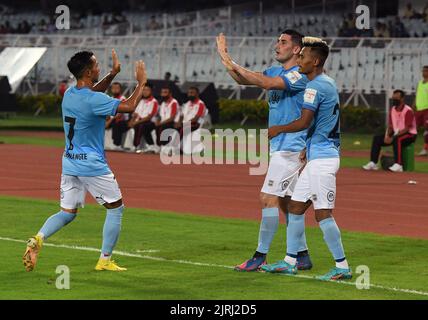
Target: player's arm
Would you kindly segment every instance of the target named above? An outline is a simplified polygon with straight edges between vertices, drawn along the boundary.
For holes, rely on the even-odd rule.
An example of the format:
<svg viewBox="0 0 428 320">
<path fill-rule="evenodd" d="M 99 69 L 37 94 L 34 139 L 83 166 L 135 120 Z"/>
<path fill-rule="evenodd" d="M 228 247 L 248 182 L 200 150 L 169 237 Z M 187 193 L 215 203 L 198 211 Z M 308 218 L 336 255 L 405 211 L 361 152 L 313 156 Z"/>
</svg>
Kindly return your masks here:
<svg viewBox="0 0 428 320">
<path fill-rule="evenodd" d="M 129 97 L 129 98 L 120 103 L 117 109 L 117 113 L 127 113 L 134 112 L 143 95 L 143 89 L 147 81 L 147 78 L 144 61 L 140 60 L 136 62 L 136 72 L 135 70 L 136 79 L 138 83 L 132 94 Z"/>
<path fill-rule="evenodd" d="M 301 131 L 307 129 L 311 124 L 313 120 L 314 116 L 314 111 L 312 110 L 303 108 L 302 110 L 301 117 L 298 119 L 286 125 L 283 125 L 273 126 L 268 129 L 268 138 L 270 139 L 280 134 L 280 133 L 295 132 Z"/>
<path fill-rule="evenodd" d="M 232 61 L 228 53 L 226 41 L 226 39 L 223 33 L 220 33 L 216 38 L 217 45 L 217 49 L 219 54 L 220 55 L 222 64 L 226 67 L 228 73 L 235 81 L 236 82 L 241 85 L 253 85 L 248 80 L 244 78 L 238 73 L 230 67 L 230 63 L 228 62 Z"/>
<path fill-rule="evenodd" d="M 101 92 L 105 92 L 109 87 L 111 83 L 115 77 L 120 71 L 120 66 L 121 66 L 117 55 L 114 49 L 112 49 L 112 58 L 113 66 L 111 71 L 98 82 L 95 84 L 92 90 L 94 91 Z"/>
</svg>

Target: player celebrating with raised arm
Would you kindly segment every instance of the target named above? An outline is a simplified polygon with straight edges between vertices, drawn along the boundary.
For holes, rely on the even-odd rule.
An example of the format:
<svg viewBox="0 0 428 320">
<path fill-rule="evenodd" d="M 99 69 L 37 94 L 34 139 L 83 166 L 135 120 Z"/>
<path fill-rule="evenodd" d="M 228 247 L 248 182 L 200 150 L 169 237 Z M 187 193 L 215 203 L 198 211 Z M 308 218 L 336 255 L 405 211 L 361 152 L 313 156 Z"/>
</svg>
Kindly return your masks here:
<svg viewBox="0 0 428 320">
<path fill-rule="evenodd" d="M 133 112 L 142 97 L 143 89 L 147 80 L 144 61 L 136 61 L 135 73 L 138 84 L 131 96 L 123 101 L 112 98 L 101 92 L 95 92 L 106 90 L 112 79 L 110 74 L 97 84 L 100 71 L 99 65 L 93 53 L 89 51 L 81 51 L 72 56 L 66 65 L 77 81 L 76 86 L 70 88 L 65 92 L 62 103 L 63 124 L 65 133 L 65 149 L 62 160 L 61 190 L 60 211 L 48 218 L 36 236 L 29 238 L 23 260 L 26 271 L 32 271 L 36 264 L 38 255 L 44 241 L 63 227 L 75 219 L 79 207 L 83 207 L 87 190 L 102 205 L 107 209 L 107 213 L 103 230 L 103 236 L 101 256 L 94 270 L 122 271 L 127 269 L 118 266 L 114 261 L 110 259 L 120 233 L 122 216 L 124 208 L 121 192 L 115 178 L 106 161 L 104 149 L 104 137 L 106 117 L 122 113 Z M 113 63 L 120 72 L 120 65 L 116 56 Z"/>
<path fill-rule="evenodd" d="M 233 62 L 227 51 L 226 39 L 222 33 L 217 38 L 218 51 L 231 77 L 238 83 L 244 85 L 256 85 L 269 91 L 269 126 L 286 124 L 300 117 L 304 89 L 308 81 L 306 77 L 298 72 L 297 57 L 302 47 L 301 41 L 303 36 L 294 30 L 285 30 L 278 39 L 275 48 L 275 59 L 282 65 L 270 67 L 262 73 L 254 72 L 246 69 Z M 260 195 L 260 199 L 262 207 L 262 216 L 259 234 L 258 246 L 252 258 L 234 268 L 238 271 L 254 271 L 259 270 L 260 266 L 266 264 L 266 256 L 279 224 L 279 207 L 287 216 L 288 210 L 288 204 L 296 182 L 302 163 L 299 158 L 300 152 L 305 148 L 305 131 L 287 134 L 281 134 L 270 141 L 270 149 L 271 157 L 267 174 Z M 298 268 L 302 270 L 311 269 L 312 265 L 307 249 L 305 234 L 302 233 L 299 243 Z"/>
<path fill-rule="evenodd" d="M 318 38 L 307 37 L 303 38 L 303 47 L 299 56 L 299 72 L 307 75 L 309 82 L 305 90 L 301 117 L 289 124 L 269 128 L 268 136 L 271 139 L 283 133 L 296 132 L 309 128 L 307 135 L 306 152 L 308 162 L 299 177 L 289 205 L 289 223 L 287 229 L 287 254 L 284 260 L 274 264 L 262 266 L 262 270 L 267 272 L 293 274 L 297 273 L 296 262 L 297 254 L 304 229 L 305 212 L 312 203 L 315 211 L 315 217 L 324 235 L 324 239 L 336 262 L 336 266 L 326 274 L 317 278 L 323 280 L 331 280 L 350 279 L 352 274 L 346 259 L 341 239 L 341 233 L 332 215 L 332 211 L 334 207 L 336 191 L 336 174 L 339 168 L 340 127 L 339 106 L 339 98 L 335 81 L 323 73 L 323 67 L 329 53 L 329 48 L 327 43 Z"/>
</svg>

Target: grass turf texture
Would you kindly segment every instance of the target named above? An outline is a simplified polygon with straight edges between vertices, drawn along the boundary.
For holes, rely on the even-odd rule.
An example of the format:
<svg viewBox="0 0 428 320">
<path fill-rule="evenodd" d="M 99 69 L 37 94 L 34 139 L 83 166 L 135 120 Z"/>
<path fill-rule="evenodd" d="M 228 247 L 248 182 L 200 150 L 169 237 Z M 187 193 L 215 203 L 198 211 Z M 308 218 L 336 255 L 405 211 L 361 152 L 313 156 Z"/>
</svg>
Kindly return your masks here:
<svg viewBox="0 0 428 320">
<path fill-rule="evenodd" d="M 157 261 L 116 255 L 115 259 L 129 270 L 123 273 L 97 272 L 93 270 L 99 253 L 44 246 L 36 270 L 30 273 L 25 272 L 21 259 L 26 244 L 0 240 L 1 284 L 0 299 L 428 299 L 426 296 L 375 288 L 360 291 L 354 286 L 286 276 L 257 273 L 240 273 L 223 267 L 190 265 L 169 261 Z M 138 209 L 127 208 L 124 214 L 122 232 L 116 249 L 132 253 L 142 250 L 153 249 L 160 252 L 141 254 L 173 260 L 182 260 L 230 266 L 240 263 L 251 255 L 256 245 L 259 222 L 236 219 L 214 218 Z M 342 236 L 346 252 L 352 266 L 365 265 L 370 267 L 371 282 L 378 285 L 425 291 L 428 286 L 425 253 L 428 241 L 343 231 Z M 39 229 L 47 217 L 58 210 L 58 202 L 0 196 L 3 217 L 0 221 L 0 236 L 25 240 Z M 47 243 L 73 245 L 100 248 L 101 236 L 106 211 L 100 206 L 86 205 L 75 221 L 50 238 Z M 334 264 L 318 228 L 307 228 L 307 238 L 314 266 L 313 270 L 299 273 L 312 276 L 325 272 Z M 281 223 L 279 231 L 273 242 L 269 261 L 273 262 L 284 257 L 285 226 Z M 70 269 L 70 290 L 58 290 L 55 286 L 56 276 L 55 270 L 58 265 L 67 265 Z M 354 273 L 354 281 L 358 275 Z"/>
</svg>

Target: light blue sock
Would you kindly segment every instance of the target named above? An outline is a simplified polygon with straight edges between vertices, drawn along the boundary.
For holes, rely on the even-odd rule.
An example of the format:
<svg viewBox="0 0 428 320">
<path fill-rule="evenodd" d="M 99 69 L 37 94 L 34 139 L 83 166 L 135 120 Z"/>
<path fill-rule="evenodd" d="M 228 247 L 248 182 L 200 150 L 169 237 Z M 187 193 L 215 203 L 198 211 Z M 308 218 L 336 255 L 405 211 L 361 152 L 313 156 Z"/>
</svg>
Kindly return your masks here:
<svg viewBox="0 0 428 320">
<path fill-rule="evenodd" d="M 308 250 L 306 239 L 305 231 L 304 231 L 300 239 L 300 242 L 298 252 L 300 252 Z M 289 213 L 287 212 L 285 213 L 286 217 L 286 222 L 288 228 L 289 218 Z"/>
<path fill-rule="evenodd" d="M 337 262 L 344 261 L 345 257 L 343 246 L 341 240 L 341 234 L 339 229 L 334 219 L 335 218 L 328 218 L 321 221 L 319 225 L 324 235 L 324 239 L 328 247 L 334 258 Z"/>
<path fill-rule="evenodd" d="M 263 208 L 262 211 L 262 218 L 260 226 L 258 244 L 257 251 L 264 254 L 268 253 L 271 243 L 278 228 L 279 222 L 279 208 Z"/>
<path fill-rule="evenodd" d="M 123 205 L 119 207 L 114 209 L 108 209 L 104 226 L 103 231 L 103 238 L 102 249 L 101 251 L 104 256 L 110 256 L 118 240 L 119 235 L 121 227 L 121 223 L 124 207 Z"/>
<path fill-rule="evenodd" d="M 57 213 L 49 217 L 46 221 L 42 227 L 39 232 L 39 234 L 42 234 L 44 239 L 48 238 L 59 230 L 66 225 L 75 219 L 76 215 L 76 214 L 66 212 L 61 210 Z"/>
<path fill-rule="evenodd" d="M 288 216 L 289 218 L 289 222 L 287 228 L 287 255 L 291 257 L 296 258 L 299 251 L 302 245 L 302 237 L 304 237 L 305 225 L 305 214 L 299 215 L 294 214 L 290 212 Z"/>
</svg>

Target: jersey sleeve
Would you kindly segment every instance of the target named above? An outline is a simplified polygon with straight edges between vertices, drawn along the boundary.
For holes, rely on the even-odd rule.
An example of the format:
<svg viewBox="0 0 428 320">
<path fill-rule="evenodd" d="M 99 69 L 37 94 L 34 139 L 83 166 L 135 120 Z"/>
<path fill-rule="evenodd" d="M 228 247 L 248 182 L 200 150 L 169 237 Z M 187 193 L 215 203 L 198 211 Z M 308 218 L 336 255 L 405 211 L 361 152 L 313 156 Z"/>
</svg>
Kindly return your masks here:
<svg viewBox="0 0 428 320">
<path fill-rule="evenodd" d="M 120 99 L 116 99 L 109 96 L 103 93 L 99 92 L 94 92 L 90 98 L 89 97 L 89 102 L 95 115 L 105 116 L 110 115 L 114 115 L 117 113 L 117 109 L 121 101 Z"/>
<path fill-rule="evenodd" d="M 282 78 L 286 85 L 286 89 L 284 90 L 291 92 L 299 92 L 304 91 L 308 82 L 308 81 L 306 77 L 298 72 L 299 71 L 290 71 L 284 75 L 280 75 L 281 79 Z"/>
<path fill-rule="evenodd" d="M 313 84 L 309 83 L 306 87 L 305 92 L 304 90 L 303 103 L 302 108 L 311 110 L 315 112 L 318 108 L 320 103 L 321 98 L 320 96 L 321 94 L 319 88 L 316 84 Z"/>
</svg>

